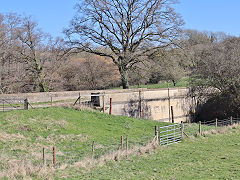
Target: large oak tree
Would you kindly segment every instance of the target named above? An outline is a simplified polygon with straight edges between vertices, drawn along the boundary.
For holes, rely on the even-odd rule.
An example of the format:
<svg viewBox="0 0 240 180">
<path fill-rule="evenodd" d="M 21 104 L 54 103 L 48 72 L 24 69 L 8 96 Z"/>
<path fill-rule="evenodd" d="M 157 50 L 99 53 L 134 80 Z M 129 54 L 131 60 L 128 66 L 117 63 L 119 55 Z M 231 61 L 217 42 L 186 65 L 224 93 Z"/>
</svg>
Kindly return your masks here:
<svg viewBox="0 0 240 180">
<path fill-rule="evenodd" d="M 109 57 L 117 66 L 121 76 L 122 84 L 124 89 L 129 88 L 128 77 L 128 72 L 133 65 L 142 61 L 150 55 L 156 52 L 161 48 L 165 47 L 173 42 L 175 38 L 179 36 L 180 28 L 183 22 L 172 6 L 177 2 L 174 0 L 82 0 L 76 5 L 77 13 L 71 22 L 71 26 L 64 31 L 69 38 L 69 42 L 76 48 L 80 50 L 96 54 L 102 56 Z"/>
</svg>

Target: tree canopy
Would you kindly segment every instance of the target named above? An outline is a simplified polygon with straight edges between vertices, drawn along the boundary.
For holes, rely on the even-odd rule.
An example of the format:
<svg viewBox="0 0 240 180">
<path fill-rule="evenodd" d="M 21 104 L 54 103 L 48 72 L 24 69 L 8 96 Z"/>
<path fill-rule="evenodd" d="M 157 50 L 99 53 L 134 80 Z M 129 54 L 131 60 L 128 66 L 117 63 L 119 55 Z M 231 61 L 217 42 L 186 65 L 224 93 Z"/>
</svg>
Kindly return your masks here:
<svg viewBox="0 0 240 180">
<path fill-rule="evenodd" d="M 117 65 L 121 76 L 123 88 L 129 88 L 128 79 L 128 70 L 135 64 L 142 61 L 146 57 L 154 53 L 160 49 L 172 43 L 175 38 L 179 35 L 181 25 L 183 25 L 183 22 L 181 18 L 171 6 L 177 2 L 174 0 L 82 0 L 77 6 L 77 14 L 72 20 L 71 25 L 65 32 L 72 46 L 80 50 L 111 58 L 113 62 Z"/>
</svg>

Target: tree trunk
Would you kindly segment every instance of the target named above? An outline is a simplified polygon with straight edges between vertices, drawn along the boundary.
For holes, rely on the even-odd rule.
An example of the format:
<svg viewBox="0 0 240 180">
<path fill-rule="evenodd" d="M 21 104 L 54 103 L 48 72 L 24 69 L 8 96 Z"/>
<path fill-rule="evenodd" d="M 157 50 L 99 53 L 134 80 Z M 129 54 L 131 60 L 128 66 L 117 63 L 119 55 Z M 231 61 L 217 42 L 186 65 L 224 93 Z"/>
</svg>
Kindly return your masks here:
<svg viewBox="0 0 240 180">
<path fill-rule="evenodd" d="M 128 74 L 128 70 L 124 68 L 120 67 L 119 68 L 119 69 L 121 77 L 122 85 L 123 89 L 129 89 L 130 87 L 129 88 Z"/>
<path fill-rule="evenodd" d="M 38 87 L 37 87 L 39 92 L 48 92 L 49 90 L 46 83 L 44 79 L 44 70 L 42 66 L 41 67 L 39 61 L 36 57 L 35 59 L 34 57 L 35 63 L 34 69 L 35 67 L 37 77 L 36 78 L 36 83 Z"/>
</svg>

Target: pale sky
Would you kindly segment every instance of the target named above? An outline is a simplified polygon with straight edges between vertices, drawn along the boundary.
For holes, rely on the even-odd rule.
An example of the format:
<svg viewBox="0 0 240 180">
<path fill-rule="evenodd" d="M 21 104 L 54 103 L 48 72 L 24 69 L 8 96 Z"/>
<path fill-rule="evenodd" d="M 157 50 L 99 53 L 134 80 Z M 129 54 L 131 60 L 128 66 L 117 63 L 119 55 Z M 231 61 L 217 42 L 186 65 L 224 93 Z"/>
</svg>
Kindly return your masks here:
<svg viewBox="0 0 240 180">
<path fill-rule="evenodd" d="M 240 16 L 240 0 L 178 0 L 181 2 L 175 6 L 176 10 L 179 14 L 181 14 L 185 22 L 184 28 L 189 29 L 195 29 L 201 31 L 206 30 L 216 32 L 221 31 L 226 33 L 226 34 L 238 36 L 240 35 L 240 22 L 239 24 Z M 21 14 L 28 16 L 32 16 L 34 20 L 38 22 L 40 28 L 45 32 L 50 34 L 55 37 L 58 36 L 63 37 L 64 35 L 62 33 L 64 27 L 68 27 L 70 21 L 74 15 L 75 11 L 74 6 L 79 0 L 0 0 L 0 13 L 7 13 L 9 12 Z"/>
</svg>

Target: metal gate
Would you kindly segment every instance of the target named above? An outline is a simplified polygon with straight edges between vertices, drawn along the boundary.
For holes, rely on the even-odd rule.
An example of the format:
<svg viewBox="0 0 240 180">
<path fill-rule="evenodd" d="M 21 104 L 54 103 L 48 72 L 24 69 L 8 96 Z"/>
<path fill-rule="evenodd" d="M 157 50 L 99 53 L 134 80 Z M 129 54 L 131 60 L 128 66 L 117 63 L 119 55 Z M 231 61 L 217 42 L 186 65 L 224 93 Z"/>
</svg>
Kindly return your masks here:
<svg viewBox="0 0 240 180">
<path fill-rule="evenodd" d="M 162 127 L 159 127 L 159 132 L 158 130 L 159 136 L 159 144 L 162 145 L 169 145 L 175 143 L 181 142 L 182 140 L 182 135 L 183 131 L 182 124 L 175 124 L 171 125 Z"/>
</svg>

